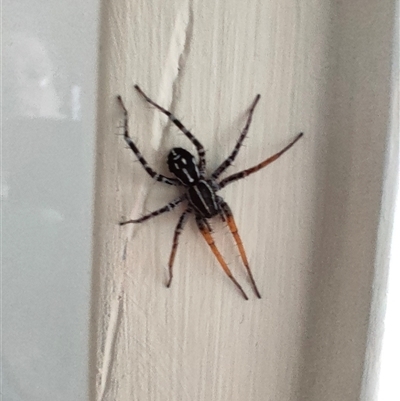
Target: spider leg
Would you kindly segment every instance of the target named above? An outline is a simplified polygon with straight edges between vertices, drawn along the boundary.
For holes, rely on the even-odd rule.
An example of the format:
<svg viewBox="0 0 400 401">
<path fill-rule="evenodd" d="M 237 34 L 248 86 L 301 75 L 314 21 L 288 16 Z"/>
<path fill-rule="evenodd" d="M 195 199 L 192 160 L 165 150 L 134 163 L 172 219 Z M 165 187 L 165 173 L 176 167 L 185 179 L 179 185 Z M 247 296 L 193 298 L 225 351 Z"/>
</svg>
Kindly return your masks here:
<svg viewBox="0 0 400 401">
<path fill-rule="evenodd" d="M 132 140 L 129 135 L 129 131 L 128 127 L 129 123 L 128 118 L 128 113 L 126 108 L 122 100 L 121 96 L 117 95 L 117 99 L 124 112 L 124 122 L 123 126 L 124 130 L 124 139 L 135 154 L 141 164 L 148 174 L 154 179 L 159 182 L 162 182 L 171 185 L 178 186 L 182 185 L 180 181 L 176 179 L 167 177 L 157 173 L 150 167 Z"/>
<path fill-rule="evenodd" d="M 177 198 L 172 201 L 165 206 L 155 211 L 143 216 L 138 219 L 128 220 L 129 221 L 120 222 L 119 225 L 124 225 L 132 223 L 140 223 L 149 219 L 157 216 L 166 212 L 168 212 L 175 208 L 176 206 L 186 199 L 185 195 L 182 196 Z"/>
<path fill-rule="evenodd" d="M 252 120 L 252 116 L 256 106 L 261 96 L 258 94 L 252 104 L 250 108 L 246 124 L 232 152 L 229 156 L 213 173 L 211 177 L 215 179 L 219 177 L 223 171 L 231 165 L 235 159 L 244 140 L 247 134 Z"/>
<path fill-rule="evenodd" d="M 227 222 L 229 228 L 233 236 L 240 253 L 243 263 L 247 271 L 253 287 L 255 293 L 258 298 L 261 299 L 261 296 L 254 279 L 250 268 L 242 241 L 239 235 L 237 227 L 231 210 L 227 203 L 223 202 L 221 205 L 221 216 L 223 220 Z"/>
<path fill-rule="evenodd" d="M 171 284 L 173 276 L 173 265 L 178 245 L 178 243 L 179 237 L 183 229 L 188 217 L 189 213 L 191 213 L 191 209 L 189 208 L 182 213 L 175 229 L 173 240 L 173 243 L 169 260 L 168 264 L 169 272 L 169 278 L 167 284 L 166 283 L 167 288 L 169 288 Z"/>
<path fill-rule="evenodd" d="M 202 173 L 204 173 L 205 169 L 206 162 L 205 157 L 205 150 L 203 146 L 187 128 L 169 111 L 165 109 L 156 103 L 146 95 L 138 85 L 134 85 L 135 89 L 144 97 L 146 101 L 155 107 L 163 113 L 169 118 L 171 122 L 175 124 L 192 143 L 196 148 L 199 158 L 199 168 Z"/>
<path fill-rule="evenodd" d="M 219 184 L 219 188 L 221 189 L 227 185 L 233 182 L 241 179 L 246 177 L 251 174 L 256 172 L 273 162 L 277 159 L 294 145 L 303 135 L 303 133 L 299 133 L 296 137 L 292 142 L 280 151 L 257 165 L 253 167 L 234 174 L 229 176 L 222 180 Z"/>
<path fill-rule="evenodd" d="M 199 216 L 196 216 L 196 222 L 199 229 L 201 233 L 210 247 L 224 271 L 233 282 L 239 290 L 245 299 L 245 300 L 249 300 L 246 294 L 240 285 L 234 277 L 228 266 L 217 248 L 214 241 L 212 237 L 210 228 L 206 220 Z"/>
</svg>

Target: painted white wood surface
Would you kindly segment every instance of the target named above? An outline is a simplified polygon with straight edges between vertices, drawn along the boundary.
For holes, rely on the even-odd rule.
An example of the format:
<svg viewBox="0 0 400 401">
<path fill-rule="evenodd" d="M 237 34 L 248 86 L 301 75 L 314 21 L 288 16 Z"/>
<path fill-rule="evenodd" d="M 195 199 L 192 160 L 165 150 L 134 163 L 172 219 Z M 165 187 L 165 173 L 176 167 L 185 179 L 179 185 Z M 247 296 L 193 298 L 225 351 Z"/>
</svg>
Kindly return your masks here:
<svg viewBox="0 0 400 401">
<path fill-rule="evenodd" d="M 293 1 L 118 1 L 104 4 L 100 82 L 98 155 L 93 288 L 92 397 L 98 400 L 357 400 L 361 392 L 374 274 L 381 267 L 375 263 L 385 145 L 390 121 L 390 71 L 395 1 L 349 2 Z M 167 263 L 179 210 L 136 226 L 118 227 L 118 220 L 134 217 L 163 205 L 176 196 L 176 190 L 152 181 L 117 134 L 123 117 L 114 98 L 121 93 L 130 111 L 130 133 L 149 162 L 161 172 L 166 173 L 165 158 L 170 148 L 178 145 L 193 150 L 188 140 L 133 91 L 136 82 L 156 101 L 175 112 L 206 147 L 210 172 L 229 154 L 244 124 L 248 107 L 257 93 L 262 95 L 249 135 L 230 173 L 255 164 L 285 146 L 300 130 L 306 135 L 292 150 L 266 169 L 221 191 L 233 210 L 263 299 L 255 298 L 227 228 L 216 219 L 214 224 L 216 243 L 251 299 L 245 302 L 219 266 L 191 220 L 180 239 L 172 288 L 165 289 Z"/>
</svg>

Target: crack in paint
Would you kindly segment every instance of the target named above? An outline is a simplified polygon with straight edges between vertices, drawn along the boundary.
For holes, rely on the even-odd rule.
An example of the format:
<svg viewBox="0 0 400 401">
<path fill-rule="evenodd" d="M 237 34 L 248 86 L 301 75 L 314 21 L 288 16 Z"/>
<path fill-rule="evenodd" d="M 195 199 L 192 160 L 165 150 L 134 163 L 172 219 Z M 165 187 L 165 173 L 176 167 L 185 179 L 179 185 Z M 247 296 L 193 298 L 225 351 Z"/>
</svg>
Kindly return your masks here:
<svg viewBox="0 0 400 401">
<path fill-rule="evenodd" d="M 175 22 L 174 28 L 171 38 L 169 51 L 160 85 L 160 93 L 164 98 L 160 97 L 156 98 L 163 104 L 169 104 L 169 108 L 173 109 L 176 103 L 176 93 L 188 55 L 189 55 L 193 32 L 193 12 L 190 0 L 184 3 L 178 12 Z M 127 273 L 124 265 L 119 282 L 117 285 L 111 301 L 109 318 L 103 352 L 103 361 L 100 376 L 99 395 L 98 400 L 103 401 L 109 385 L 109 380 L 113 363 L 113 359 L 118 329 L 121 323 L 122 303 L 125 292 L 125 280 Z M 160 121 L 160 116 L 154 117 L 152 128 L 152 136 L 151 143 L 154 149 L 158 150 L 164 141 L 165 133 L 167 128 L 168 122 L 164 123 L 162 128 Z M 133 207 L 133 212 L 143 207 L 151 191 L 144 192 L 143 185 L 138 192 L 140 193 Z M 126 264 L 127 243 L 127 239 L 121 247 L 122 259 Z M 131 239 L 134 235 L 134 227 L 129 236 Z M 169 99 L 165 99 L 165 94 L 169 94 Z"/>
</svg>

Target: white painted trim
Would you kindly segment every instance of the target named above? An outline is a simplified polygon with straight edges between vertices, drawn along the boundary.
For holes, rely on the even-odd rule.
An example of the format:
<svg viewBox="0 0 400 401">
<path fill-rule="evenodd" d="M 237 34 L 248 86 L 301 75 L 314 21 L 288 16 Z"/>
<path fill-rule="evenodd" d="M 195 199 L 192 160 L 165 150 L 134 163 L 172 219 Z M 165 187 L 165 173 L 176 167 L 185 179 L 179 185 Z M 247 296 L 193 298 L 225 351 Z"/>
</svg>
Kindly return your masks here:
<svg viewBox="0 0 400 401">
<path fill-rule="evenodd" d="M 324 400 L 347 401 L 360 399 L 372 298 L 372 288 L 377 269 L 377 237 L 381 213 L 385 152 L 390 124 L 394 0 L 335 2 L 260 1 L 132 2 L 118 1 L 106 3 L 104 15 L 99 125 L 97 197 L 95 231 L 95 298 L 97 349 L 96 357 L 97 383 L 91 388 L 99 400 Z M 179 214 L 171 213 L 141 225 L 121 228 L 116 224 L 122 216 L 131 218 L 157 208 L 177 196 L 173 189 L 152 182 L 115 132 L 121 115 L 114 97 L 120 93 L 130 110 L 130 133 L 149 163 L 166 174 L 165 157 L 172 146 L 192 148 L 186 139 L 132 90 L 136 82 L 156 101 L 173 111 L 207 148 L 208 168 L 213 169 L 228 155 L 245 122 L 246 111 L 257 93 L 262 95 L 247 139 L 231 172 L 253 165 L 285 146 L 298 132 L 304 131 L 305 137 L 281 159 L 259 174 L 220 191 L 233 210 L 263 299 L 244 301 L 222 271 L 192 222 L 188 224 L 180 240 L 172 288 L 165 289 L 166 269 L 174 228 Z M 215 239 L 239 281 L 252 293 L 233 241 L 221 224 L 215 221 Z"/>
</svg>

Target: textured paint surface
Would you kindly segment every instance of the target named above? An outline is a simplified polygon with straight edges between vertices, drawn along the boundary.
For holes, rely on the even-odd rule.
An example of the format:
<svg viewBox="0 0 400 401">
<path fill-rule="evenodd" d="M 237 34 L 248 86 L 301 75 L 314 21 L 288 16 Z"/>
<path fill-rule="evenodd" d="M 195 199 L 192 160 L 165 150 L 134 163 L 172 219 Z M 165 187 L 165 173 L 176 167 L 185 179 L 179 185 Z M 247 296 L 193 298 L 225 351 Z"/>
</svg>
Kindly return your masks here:
<svg viewBox="0 0 400 401">
<path fill-rule="evenodd" d="M 388 118 L 390 85 L 384 78 L 390 67 L 391 1 L 380 1 L 355 27 L 344 14 L 339 22 L 342 6 L 332 9 L 329 2 L 311 1 L 301 5 L 296 1 L 154 1 L 118 1 L 107 4 L 104 11 L 100 107 L 95 248 L 93 359 L 96 379 L 91 391 L 96 400 L 308 400 L 355 400 L 360 391 L 374 262 L 375 233 L 378 222 L 384 147 Z M 212 172 L 231 151 L 245 123 L 248 109 L 257 93 L 262 94 L 248 136 L 229 174 L 255 165 L 282 148 L 302 130 L 306 135 L 286 155 L 264 170 L 221 191 L 232 210 L 263 300 L 255 298 L 229 229 L 218 219 L 212 221 L 216 243 L 239 282 L 252 295 L 246 303 L 223 272 L 191 219 L 180 238 L 171 289 L 165 289 L 168 259 L 179 210 L 141 224 L 118 227 L 118 220 L 138 217 L 167 203 L 177 195 L 176 189 L 152 181 L 117 134 L 122 115 L 115 98 L 120 93 L 130 113 L 130 134 L 149 163 L 160 172 L 167 175 L 166 157 L 171 147 L 180 146 L 194 151 L 189 141 L 133 91 L 133 84 L 139 84 L 152 99 L 169 109 L 198 137 L 207 150 L 208 171 Z M 370 53 L 363 51 L 363 35 L 377 14 L 382 27 Z M 353 44 L 360 52 L 354 61 L 345 60 Z M 372 119 L 369 115 L 371 104 L 382 113 Z M 374 91 L 364 86 L 375 78 Z M 349 37 L 334 32 L 338 25 Z M 376 68 L 384 72 L 372 79 Z"/>
</svg>

